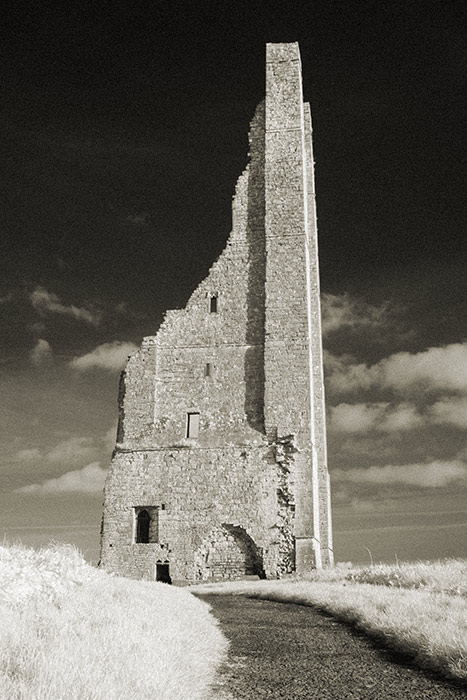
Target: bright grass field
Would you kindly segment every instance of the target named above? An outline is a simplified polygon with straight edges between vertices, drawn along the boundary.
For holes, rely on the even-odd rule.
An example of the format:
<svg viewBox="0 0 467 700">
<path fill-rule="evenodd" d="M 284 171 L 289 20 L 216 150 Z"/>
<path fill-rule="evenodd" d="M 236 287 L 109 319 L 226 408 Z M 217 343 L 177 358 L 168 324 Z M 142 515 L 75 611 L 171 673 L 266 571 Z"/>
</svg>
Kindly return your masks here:
<svg viewBox="0 0 467 700">
<path fill-rule="evenodd" d="M 290 602 L 313 606 L 332 614 L 338 619 L 354 624 L 361 630 L 382 642 L 387 646 L 410 656 L 413 662 L 422 667 L 433 669 L 460 682 L 467 682 L 467 560 L 448 560 L 443 562 L 353 567 L 339 565 L 333 569 L 316 571 L 304 580 L 288 578 L 277 581 L 249 581 L 191 586 L 188 590 L 207 593 L 234 594 L 283 602 Z"/>
<path fill-rule="evenodd" d="M 36 551 L 19 546 L 0 547 L 0 698 L 7 700 L 161 700 L 200 700 L 207 697 L 217 667 L 226 655 L 228 643 L 209 612 L 209 606 L 183 589 L 156 582 L 135 581 L 109 575 L 85 563 L 78 551 L 70 546 L 58 546 Z"/>
</svg>

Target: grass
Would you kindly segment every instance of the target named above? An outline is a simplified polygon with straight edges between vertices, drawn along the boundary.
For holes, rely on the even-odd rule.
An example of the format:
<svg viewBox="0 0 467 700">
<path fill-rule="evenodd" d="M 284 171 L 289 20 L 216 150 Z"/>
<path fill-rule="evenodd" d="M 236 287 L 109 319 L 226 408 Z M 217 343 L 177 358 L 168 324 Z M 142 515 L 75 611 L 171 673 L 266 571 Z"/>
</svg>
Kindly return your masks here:
<svg viewBox="0 0 467 700">
<path fill-rule="evenodd" d="M 0 697 L 10 700 L 116 700 L 122 699 L 199 700 L 206 697 L 218 666 L 227 652 L 227 642 L 209 612 L 209 606 L 184 590 L 154 582 L 135 581 L 111 576 L 85 563 L 78 551 L 71 547 L 58 546 L 36 552 L 19 546 L 0 548 Z"/>
<path fill-rule="evenodd" d="M 160 583 L 130 580 L 111 576 L 85 563 L 78 551 L 71 547 L 59 546 L 37 551 L 16 546 L 0 548 L 0 697 L 15 700 L 143 700 L 156 697 L 160 700 L 201 700 L 212 695 L 210 689 L 220 662 L 226 658 L 227 642 L 209 612 L 209 607 L 188 592 L 235 594 L 314 606 L 356 626 L 390 647 L 409 655 L 419 666 L 434 669 L 461 682 L 467 681 L 467 561 L 452 560 L 443 562 L 363 567 L 342 566 L 312 573 L 307 579 L 288 578 L 277 581 L 243 581 L 195 586 L 179 589 Z"/>
<path fill-rule="evenodd" d="M 314 572 L 304 579 L 290 578 L 274 581 L 256 581 L 209 584 L 189 587 L 192 592 L 231 594 L 313 606 L 332 614 L 341 620 L 355 625 L 361 630 L 392 648 L 409 656 L 416 665 L 437 671 L 450 678 L 462 682 L 467 681 L 467 561 L 449 560 L 444 562 L 432 563 L 402 564 L 395 566 L 348 567 L 344 566 Z"/>
</svg>

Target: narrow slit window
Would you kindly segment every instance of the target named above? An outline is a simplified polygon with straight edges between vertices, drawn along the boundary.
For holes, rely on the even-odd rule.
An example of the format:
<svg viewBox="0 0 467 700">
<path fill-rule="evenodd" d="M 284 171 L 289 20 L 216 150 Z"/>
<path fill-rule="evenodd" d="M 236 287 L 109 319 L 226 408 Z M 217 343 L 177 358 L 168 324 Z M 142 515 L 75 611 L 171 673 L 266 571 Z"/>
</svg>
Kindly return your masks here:
<svg viewBox="0 0 467 700">
<path fill-rule="evenodd" d="M 218 309 L 218 299 L 217 295 L 212 295 L 210 298 L 210 313 L 217 313 Z"/>
<path fill-rule="evenodd" d="M 200 413 L 188 413 L 187 418 L 187 429 L 186 438 L 197 438 L 199 433 L 199 419 Z"/>
<path fill-rule="evenodd" d="M 206 377 L 210 377 L 211 375 L 211 363 L 206 363 L 205 365 L 204 376 Z"/>
</svg>

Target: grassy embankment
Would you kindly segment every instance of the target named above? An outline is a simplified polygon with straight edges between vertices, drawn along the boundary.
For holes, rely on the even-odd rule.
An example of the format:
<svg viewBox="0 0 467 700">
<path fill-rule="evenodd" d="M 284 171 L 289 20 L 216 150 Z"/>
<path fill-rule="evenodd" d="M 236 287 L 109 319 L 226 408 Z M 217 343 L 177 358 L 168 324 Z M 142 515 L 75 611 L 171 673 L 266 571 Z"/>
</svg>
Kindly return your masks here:
<svg viewBox="0 0 467 700">
<path fill-rule="evenodd" d="M 458 681 L 467 681 L 467 561 L 450 560 L 445 562 L 347 568 L 342 567 L 315 572 L 304 580 L 287 578 L 277 581 L 257 581 L 209 584 L 192 587 L 188 590 L 207 593 L 234 594 L 271 600 L 314 606 L 352 624 L 391 648 L 410 656 L 417 665 L 435 670 Z"/>
<path fill-rule="evenodd" d="M 184 590 L 154 582 L 134 581 L 111 576 L 85 563 L 78 552 L 71 547 L 48 548 L 39 552 L 17 546 L 0 548 L 0 698 L 15 700 L 117 700 L 124 698 L 170 700 L 200 700 L 206 696 L 217 666 L 226 654 L 227 642 L 217 627 L 207 605 Z"/>
</svg>

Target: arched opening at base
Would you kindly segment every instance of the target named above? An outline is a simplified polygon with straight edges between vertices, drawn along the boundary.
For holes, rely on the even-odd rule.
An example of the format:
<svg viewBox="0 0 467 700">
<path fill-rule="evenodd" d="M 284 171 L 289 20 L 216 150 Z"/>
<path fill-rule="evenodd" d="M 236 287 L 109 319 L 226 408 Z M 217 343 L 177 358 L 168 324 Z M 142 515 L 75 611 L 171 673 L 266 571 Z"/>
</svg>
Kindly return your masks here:
<svg viewBox="0 0 467 700">
<path fill-rule="evenodd" d="M 265 577 L 263 568 L 262 553 L 245 529 L 237 525 L 225 524 L 212 530 L 195 553 L 196 580 L 226 580 L 239 579 L 249 576 Z"/>
</svg>

